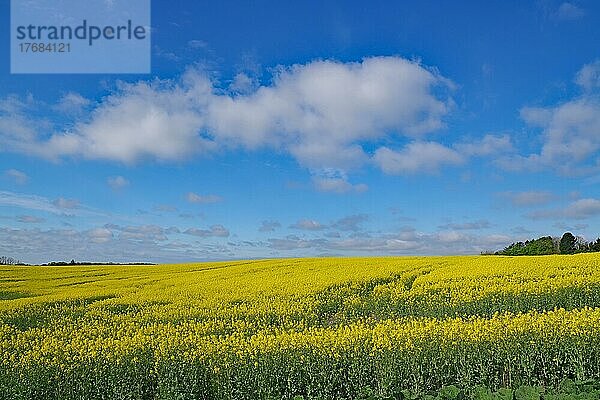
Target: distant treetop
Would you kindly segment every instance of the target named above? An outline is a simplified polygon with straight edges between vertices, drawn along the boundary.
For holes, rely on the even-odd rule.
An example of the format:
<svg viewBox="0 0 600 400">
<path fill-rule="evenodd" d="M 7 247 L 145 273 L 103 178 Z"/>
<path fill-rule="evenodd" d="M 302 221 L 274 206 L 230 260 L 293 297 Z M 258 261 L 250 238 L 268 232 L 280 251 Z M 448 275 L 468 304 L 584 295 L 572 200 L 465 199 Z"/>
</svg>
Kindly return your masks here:
<svg viewBox="0 0 600 400">
<path fill-rule="evenodd" d="M 600 237 L 592 242 L 588 242 L 581 237 L 575 236 L 570 232 L 565 232 L 561 238 L 548 236 L 541 237 L 537 239 L 533 239 L 522 242 L 516 242 L 511 244 L 502 250 L 494 253 L 497 255 L 506 255 L 510 256 L 529 255 L 564 254 L 571 254 L 587 252 L 600 252 Z"/>
</svg>

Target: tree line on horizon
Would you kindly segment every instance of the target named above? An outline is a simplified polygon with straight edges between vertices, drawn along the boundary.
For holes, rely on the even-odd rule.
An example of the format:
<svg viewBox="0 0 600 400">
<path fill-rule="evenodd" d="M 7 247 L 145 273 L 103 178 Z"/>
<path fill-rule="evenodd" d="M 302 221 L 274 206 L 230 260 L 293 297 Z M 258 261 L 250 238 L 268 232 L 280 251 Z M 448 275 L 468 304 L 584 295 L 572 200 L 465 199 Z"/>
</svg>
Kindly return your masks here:
<svg viewBox="0 0 600 400">
<path fill-rule="evenodd" d="M 0 256 L 0 265 L 22 265 L 22 263 L 18 260 L 12 257 L 4 256 Z"/>
<path fill-rule="evenodd" d="M 561 254 L 571 254 L 591 252 L 600 252 L 600 238 L 589 242 L 580 236 L 575 236 L 570 232 L 566 232 L 560 238 L 556 237 L 546 236 L 535 239 L 528 240 L 524 242 L 516 242 L 511 244 L 503 249 L 494 253 L 496 255 L 518 256 L 523 255 L 538 255 Z"/>
<path fill-rule="evenodd" d="M 54 261 L 42 264 L 30 264 L 24 263 L 14 258 L 5 256 L 0 256 L 0 265 L 8 265 L 31 266 L 77 266 L 100 265 L 156 265 L 155 263 L 145 262 L 115 263 L 117 262 L 76 262 L 74 259 L 69 262 L 63 261 Z"/>
</svg>

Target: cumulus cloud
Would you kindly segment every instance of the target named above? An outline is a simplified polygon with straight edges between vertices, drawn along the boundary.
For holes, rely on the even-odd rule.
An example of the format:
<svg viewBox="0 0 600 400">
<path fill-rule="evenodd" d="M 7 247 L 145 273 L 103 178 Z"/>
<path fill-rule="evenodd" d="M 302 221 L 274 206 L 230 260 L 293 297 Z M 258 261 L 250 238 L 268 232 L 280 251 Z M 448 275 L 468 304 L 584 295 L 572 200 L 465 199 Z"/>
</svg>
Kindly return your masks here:
<svg viewBox="0 0 600 400">
<path fill-rule="evenodd" d="M 329 60 L 322 60 L 277 69 L 270 84 L 249 88 L 242 78 L 238 79 L 238 88 L 245 87 L 244 93 L 233 93 L 219 89 L 207 75 L 193 69 L 177 80 L 159 80 L 120 84 L 118 89 L 95 105 L 88 118 L 78 119 L 68 131 L 58 129 L 47 138 L 33 124 L 24 124 L 13 116 L 26 117 L 23 113 L 0 119 L 7 127 L 0 126 L 1 139 L 8 149 L 53 158 L 68 156 L 114 160 L 129 163 L 145 158 L 176 160 L 225 148 L 272 148 L 285 151 L 297 159 L 300 164 L 310 169 L 335 168 L 346 170 L 357 167 L 369 160 L 362 145 L 389 136 L 391 132 L 412 137 L 435 131 L 445 126 L 443 120 L 453 105 L 448 93 L 454 85 L 438 73 L 416 62 L 397 57 L 371 57 L 358 62 L 345 63 Z M 85 103 L 72 94 L 67 97 L 71 103 Z"/>
<path fill-rule="evenodd" d="M 368 190 L 368 185 L 361 183 L 357 184 L 353 184 L 348 181 L 348 177 L 344 171 L 335 169 L 324 169 L 318 172 L 313 171 L 314 175 L 312 179 L 314 185 L 317 190 L 323 192 L 328 192 L 340 194 L 352 192 L 357 193 L 361 193 Z"/>
<path fill-rule="evenodd" d="M 573 202 L 566 208 L 565 213 L 566 217 L 571 217 L 577 219 L 583 219 L 600 214 L 600 200 L 592 198 L 587 198 L 583 199 L 580 199 Z"/>
<path fill-rule="evenodd" d="M 595 171 L 600 161 L 597 154 L 600 147 L 600 102 L 595 97 L 585 96 L 557 106 L 548 108 L 525 108 L 521 110 L 521 115 L 526 122 L 533 126 L 541 128 L 543 143 L 540 152 L 524 156 L 510 157 L 502 161 L 500 165 L 509 170 L 540 170 L 546 168 L 550 168 L 563 175 L 580 175 Z"/>
<path fill-rule="evenodd" d="M 268 240 L 270 247 L 276 250 L 288 250 L 307 249 L 311 248 L 320 247 L 326 243 L 327 241 L 323 239 L 306 239 L 300 238 L 295 235 L 289 235 L 284 238 L 274 238 Z"/>
<path fill-rule="evenodd" d="M 303 219 L 299 220 L 295 223 L 289 226 L 293 229 L 306 230 L 313 231 L 325 229 L 327 227 L 326 226 L 317 221 L 309 219 Z"/>
<path fill-rule="evenodd" d="M 281 227 L 281 224 L 277 221 L 262 221 L 261 226 L 257 229 L 261 232 L 271 232 Z"/>
<path fill-rule="evenodd" d="M 8 178 L 10 178 L 15 183 L 19 185 L 24 185 L 29 181 L 29 177 L 25 172 L 15 169 L 10 169 L 6 170 L 4 175 Z"/>
<path fill-rule="evenodd" d="M 592 91 L 592 90 L 600 88 L 600 60 L 596 60 L 595 62 L 588 64 L 584 65 L 576 75 L 575 82 L 580 86 L 587 91 Z"/>
<path fill-rule="evenodd" d="M 105 228 L 111 228 L 119 232 L 119 237 L 125 239 L 136 241 L 166 241 L 168 232 L 165 228 L 155 225 L 127 226 L 123 227 L 117 226 L 106 225 Z M 172 231 L 169 233 L 177 233 L 177 231 Z"/>
<path fill-rule="evenodd" d="M 584 93 L 580 96 L 554 106 L 544 107 L 525 107 L 521 109 L 521 118 L 532 127 L 541 129 L 542 145 L 540 151 L 527 155 L 509 156 L 499 160 L 499 165 L 508 170 L 520 171 L 525 170 L 537 171 L 550 169 L 560 174 L 570 176 L 583 175 L 598 171 L 600 167 L 600 158 L 598 154 L 600 146 L 600 101 L 594 90 L 599 87 L 600 63 L 598 62 L 586 65 L 576 74 L 575 82 L 584 89 Z"/>
<path fill-rule="evenodd" d="M 0 100 L 0 147 L 5 151 L 11 151 L 30 154 L 40 156 L 40 141 L 42 140 L 39 133 L 52 128 L 46 119 L 32 117 L 35 113 L 39 103 L 35 101 L 31 94 L 22 99 L 12 95 Z"/>
<path fill-rule="evenodd" d="M 117 190 L 122 189 L 128 186 L 129 186 L 130 182 L 125 178 L 122 176 L 117 176 L 113 177 L 109 177 L 107 180 L 107 184 L 114 190 Z"/>
<path fill-rule="evenodd" d="M 62 197 L 55 199 L 52 203 L 53 205 L 59 209 L 64 210 L 72 210 L 77 208 L 80 206 L 80 202 L 78 200 L 72 199 L 68 199 Z"/>
<path fill-rule="evenodd" d="M 358 231 L 362 229 L 362 224 L 368 220 L 368 215 L 364 214 L 358 214 L 354 215 L 350 215 L 342 218 L 338 220 L 331 224 L 331 227 L 339 230 L 346 231 Z"/>
<path fill-rule="evenodd" d="M 562 218 L 577 219 L 587 219 L 600 214 L 600 200 L 593 198 L 583 198 L 571 202 L 562 208 L 546 209 L 533 211 L 525 215 L 529 218 L 535 220 L 544 219 L 558 219 Z"/>
<path fill-rule="evenodd" d="M 570 21 L 577 20 L 585 16 L 585 10 L 575 4 L 571 2 L 562 2 L 556 12 L 555 17 L 559 20 L 566 21 Z"/>
<path fill-rule="evenodd" d="M 374 161 L 385 173 L 392 174 L 408 174 L 437 172 L 443 165 L 456 165 L 464 162 L 464 157 L 457 151 L 435 142 L 413 142 L 406 145 L 401 151 L 395 151 L 385 147 L 381 147 L 377 149 L 373 157 Z"/>
<path fill-rule="evenodd" d="M 355 185 L 348 182 L 348 181 L 341 178 L 323 178 L 320 177 L 312 179 L 317 190 L 324 192 L 344 193 L 351 192 L 355 192 L 359 193 L 364 192 L 368 190 L 368 186 L 365 184 L 357 184 Z"/>
<path fill-rule="evenodd" d="M 450 147 L 436 142 L 414 141 L 409 143 L 399 150 L 393 150 L 384 146 L 376 150 L 372 160 L 385 172 L 389 174 L 402 174 L 433 173 L 438 171 L 445 165 L 450 166 L 463 164 L 471 158 L 513 153 L 514 149 L 509 135 L 496 135 L 488 134 L 480 138 L 474 138 L 456 143 Z"/>
<path fill-rule="evenodd" d="M 229 230 L 222 225 L 213 225 L 208 229 L 189 228 L 183 232 L 186 234 L 201 237 L 228 237 L 230 234 Z"/>
<path fill-rule="evenodd" d="M 238 73 L 234 78 L 232 82 L 229 87 L 229 90 L 234 93 L 241 94 L 248 94 L 255 90 L 258 85 L 257 80 L 252 78 L 248 75 L 244 73 Z"/>
<path fill-rule="evenodd" d="M 95 228 L 86 232 L 86 235 L 92 243 L 105 243 L 111 241 L 113 238 L 113 232 L 106 228 Z"/>
<path fill-rule="evenodd" d="M 321 231 L 325 229 L 330 229 L 342 231 L 349 231 L 356 232 L 362 229 L 362 224 L 368 220 L 368 216 L 365 214 L 358 214 L 354 215 L 350 215 L 339 219 L 327 225 L 315 220 L 309 219 L 300 219 L 289 227 L 295 229 L 309 231 Z M 332 232 L 327 234 L 331 237 Z"/>
<path fill-rule="evenodd" d="M 510 152 L 514 150 L 510 135 L 496 135 L 486 134 L 480 139 L 476 139 L 466 142 L 462 142 L 455 145 L 455 149 L 464 157 L 478 157 Z"/>
<path fill-rule="evenodd" d="M 436 130 L 443 126 L 442 118 L 449 110 L 449 100 L 436 97 L 433 93 L 434 87 L 448 87 L 448 82 L 436 73 L 426 69 L 419 64 L 396 57 L 376 57 L 366 59 L 359 63 L 343 63 L 332 61 L 316 61 L 308 64 L 279 69 L 271 86 L 260 87 L 249 96 L 226 97 L 221 95 L 211 103 L 209 110 L 210 124 L 221 138 L 241 143 L 250 148 L 255 148 L 266 143 L 287 149 L 301 164 L 310 168 L 332 167 L 346 169 L 359 165 L 368 159 L 359 142 L 383 137 L 391 130 L 410 135 L 416 135 Z"/>
<path fill-rule="evenodd" d="M 69 92 L 62 97 L 57 104 L 53 106 L 54 110 L 64 114 L 78 116 L 84 112 L 86 108 L 91 104 L 91 101 L 82 96 L 78 93 L 73 92 Z"/>
<path fill-rule="evenodd" d="M 191 203 L 202 204 L 206 204 L 217 203 L 222 201 L 222 198 L 219 196 L 211 194 L 207 195 L 201 195 L 191 192 L 189 192 L 186 196 L 187 201 Z"/>
</svg>

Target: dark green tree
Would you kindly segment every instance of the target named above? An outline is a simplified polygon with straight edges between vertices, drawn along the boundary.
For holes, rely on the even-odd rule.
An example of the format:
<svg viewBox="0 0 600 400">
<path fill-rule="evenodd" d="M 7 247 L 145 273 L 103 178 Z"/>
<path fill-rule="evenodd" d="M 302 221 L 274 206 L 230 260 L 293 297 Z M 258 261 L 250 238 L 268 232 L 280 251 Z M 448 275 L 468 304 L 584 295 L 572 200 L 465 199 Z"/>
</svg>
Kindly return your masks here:
<svg viewBox="0 0 600 400">
<path fill-rule="evenodd" d="M 569 232 L 565 232 L 567 233 L 564 233 L 560 241 L 559 248 L 561 254 L 572 254 L 575 252 L 576 248 L 576 240 L 575 236 L 571 233 Z"/>
<path fill-rule="evenodd" d="M 528 240 L 524 242 L 519 242 L 513 243 L 501 251 L 497 252 L 496 254 L 513 256 L 526 255 L 543 255 L 556 253 L 553 238 L 549 236 L 541 237 L 537 239 Z"/>
</svg>

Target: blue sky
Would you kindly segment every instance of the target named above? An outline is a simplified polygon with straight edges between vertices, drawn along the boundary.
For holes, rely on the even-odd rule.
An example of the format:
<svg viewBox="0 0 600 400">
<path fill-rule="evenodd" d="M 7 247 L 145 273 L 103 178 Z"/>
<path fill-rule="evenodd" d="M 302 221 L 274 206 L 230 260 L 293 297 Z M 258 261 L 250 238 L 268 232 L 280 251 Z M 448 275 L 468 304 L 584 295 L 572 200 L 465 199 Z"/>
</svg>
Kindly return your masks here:
<svg viewBox="0 0 600 400">
<path fill-rule="evenodd" d="M 148 75 L 27 75 L 9 74 L 9 1 L 0 2 L 0 62 L 0 253 L 32 263 L 59 260 L 176 262 L 233 258 L 329 255 L 468 254 L 505 247 L 510 242 L 569 230 L 590 240 L 600 235 L 600 157 L 600 4 L 592 1 L 343 2 L 186 2 L 152 1 L 152 73 Z"/>
</svg>

